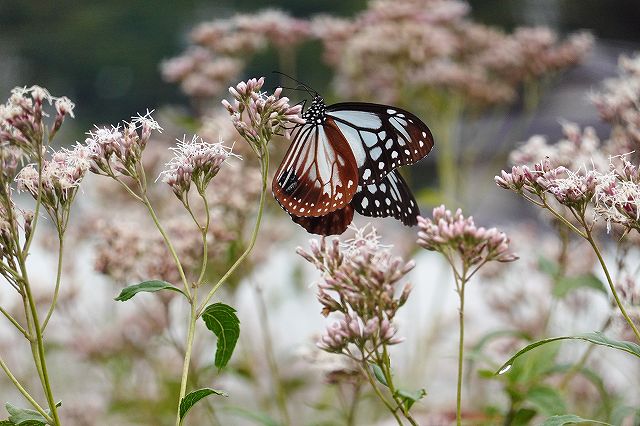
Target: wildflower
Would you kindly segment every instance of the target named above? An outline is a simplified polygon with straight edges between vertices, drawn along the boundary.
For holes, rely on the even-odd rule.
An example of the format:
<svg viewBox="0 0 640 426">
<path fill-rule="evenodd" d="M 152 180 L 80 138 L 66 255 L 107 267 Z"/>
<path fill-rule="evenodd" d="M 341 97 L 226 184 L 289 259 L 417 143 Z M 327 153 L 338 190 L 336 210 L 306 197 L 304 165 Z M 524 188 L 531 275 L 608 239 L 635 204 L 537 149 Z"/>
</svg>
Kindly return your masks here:
<svg viewBox="0 0 640 426">
<path fill-rule="evenodd" d="M 64 149 L 53 153 L 52 158 L 43 162 L 40 174 L 34 164 L 27 165 L 19 172 L 15 179 L 20 191 L 28 192 L 37 200 L 40 189 L 42 191 L 41 202 L 55 221 L 60 215 L 64 216 L 75 196 L 79 186 L 90 166 L 89 151 L 85 146 L 79 144 L 72 149 Z"/>
<path fill-rule="evenodd" d="M 114 177 L 116 173 L 132 177 L 136 177 L 138 173 L 138 167 L 144 150 L 150 138 L 152 131 L 162 132 L 162 128 L 151 116 L 152 112 L 148 111 L 144 116 L 140 115 L 132 118 L 131 122 L 122 125 L 101 128 L 97 127 L 94 131 L 89 131 L 85 143 L 89 150 L 89 158 L 91 162 L 90 169 L 92 173 Z"/>
<path fill-rule="evenodd" d="M 393 319 L 397 311 L 407 300 L 411 291 L 411 285 L 405 285 L 397 296 L 398 282 L 415 266 L 413 261 L 405 262 L 400 258 L 392 255 L 388 247 L 382 245 L 375 229 L 364 227 L 356 230 L 355 237 L 341 245 L 338 239 L 334 239 L 328 246 L 325 239 L 311 241 L 311 253 L 298 248 L 298 253 L 317 268 L 323 275 L 323 282 L 318 285 L 318 299 L 323 306 L 322 313 L 325 317 L 334 311 L 340 315 L 338 321 L 328 327 L 317 346 L 326 351 L 340 353 L 345 352 L 350 344 L 361 350 L 362 357 L 366 358 L 382 344 L 391 345 L 399 343 L 403 340 L 397 337 Z"/>
<path fill-rule="evenodd" d="M 511 35 L 469 20 L 470 9 L 465 2 L 454 0 L 405 0 L 399 1 L 381 0 L 369 3 L 368 8 L 351 20 L 339 20 L 322 17 L 313 21 L 313 34 L 322 41 L 325 51 L 325 59 L 337 70 L 336 85 L 345 96 L 370 97 L 373 92 L 379 102 L 396 102 L 406 94 L 407 87 L 420 91 L 455 92 L 473 106 L 483 107 L 510 102 L 515 98 L 521 85 L 567 68 L 579 62 L 592 45 L 592 37 L 585 33 L 576 34 L 561 42 L 554 32 L 545 28 L 519 28 Z"/>
<path fill-rule="evenodd" d="M 611 172 L 600 176 L 597 187 L 594 199 L 595 209 L 595 213 L 606 221 L 608 230 L 610 230 L 612 223 L 617 223 L 622 225 L 629 229 L 635 229 L 640 231 L 640 173 L 638 167 L 626 160 L 623 160 L 621 169 L 615 169 L 613 165 Z"/>
<path fill-rule="evenodd" d="M 221 101 L 231 116 L 233 123 L 240 135 L 254 146 L 260 153 L 262 140 L 270 140 L 273 135 L 284 129 L 289 125 L 301 124 L 305 122 L 300 116 L 302 109 L 301 105 L 290 106 L 288 97 L 281 97 L 282 88 L 277 88 L 272 95 L 268 95 L 260 90 L 264 84 L 264 76 L 259 79 L 252 78 L 246 82 L 240 82 L 234 87 L 230 87 L 229 91 L 234 98 L 233 104 L 226 100 Z"/>
<path fill-rule="evenodd" d="M 606 80 L 602 90 L 592 95 L 591 99 L 603 120 L 613 125 L 612 135 L 619 139 L 624 146 L 618 154 L 638 149 L 640 144 L 640 54 L 633 57 L 621 56 L 619 60 L 619 77 Z"/>
<path fill-rule="evenodd" d="M 203 194 L 205 189 L 211 180 L 218 172 L 222 164 L 232 155 L 231 148 L 224 146 L 221 142 L 213 144 L 204 141 L 195 134 L 191 141 L 179 140 L 176 148 L 169 148 L 174 151 L 174 157 L 166 164 L 166 168 L 160 175 L 161 179 L 171 187 L 178 198 L 182 199 L 185 194 L 189 189 L 192 181 L 200 194 Z"/>
<path fill-rule="evenodd" d="M 420 230 L 418 234 L 418 244 L 428 250 L 440 252 L 452 262 L 454 253 L 461 261 L 466 269 L 475 266 L 479 267 L 488 261 L 509 262 L 516 260 L 517 256 L 509 252 L 509 240 L 504 232 L 500 232 L 495 228 L 476 227 L 473 217 L 464 217 L 460 208 L 453 213 L 442 205 L 433 210 L 432 219 L 418 217 L 418 225 Z"/>
<path fill-rule="evenodd" d="M 5 104 L 0 105 L 0 144 L 7 143 L 23 150 L 28 156 L 40 156 L 43 151 L 43 146 L 47 141 L 46 136 L 51 141 L 67 115 L 73 117 L 73 104 L 67 97 L 55 98 L 47 90 L 39 86 L 33 86 L 29 88 L 23 87 L 16 87 L 11 91 L 11 95 Z M 47 129 L 43 118 L 47 116 L 44 110 L 44 103 L 51 104 L 55 102 L 57 113 L 56 118 L 51 128 Z"/>
<path fill-rule="evenodd" d="M 2 191 L 1 187 L 13 180 L 18 169 L 21 164 L 24 157 L 24 154 L 22 150 L 14 146 L 8 145 L 0 145 L 0 191 Z"/>
</svg>

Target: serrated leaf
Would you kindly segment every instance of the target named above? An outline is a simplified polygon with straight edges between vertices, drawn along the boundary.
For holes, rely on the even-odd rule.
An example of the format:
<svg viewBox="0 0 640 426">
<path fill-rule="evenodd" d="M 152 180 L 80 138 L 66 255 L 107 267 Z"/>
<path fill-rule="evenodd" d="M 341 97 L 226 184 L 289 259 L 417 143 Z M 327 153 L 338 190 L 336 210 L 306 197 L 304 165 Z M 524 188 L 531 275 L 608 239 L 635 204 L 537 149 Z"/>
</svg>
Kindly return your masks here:
<svg viewBox="0 0 640 426">
<path fill-rule="evenodd" d="M 552 416 L 548 418 L 543 422 L 541 426 L 562 426 L 570 424 L 579 424 L 583 423 L 596 424 L 611 426 L 609 423 L 599 421 L 590 419 L 585 419 L 575 415 L 569 414 L 564 415 L 558 415 Z"/>
<path fill-rule="evenodd" d="M 543 415 L 557 415 L 566 412 L 566 405 L 560 394 L 553 388 L 546 386 L 537 386 L 530 389 L 527 393 L 526 400 L 538 409 Z"/>
<path fill-rule="evenodd" d="M 396 395 L 400 397 L 402 401 L 405 406 L 407 411 L 410 410 L 413 405 L 418 401 L 424 397 L 427 393 L 425 389 L 421 389 L 414 391 L 409 391 L 401 389 L 396 390 Z"/>
<path fill-rule="evenodd" d="M 5 405 L 5 407 L 10 416 L 8 420 L 12 425 L 17 426 L 35 426 L 46 425 L 46 419 L 38 412 L 34 410 L 30 409 L 26 409 L 17 407 L 7 402 Z"/>
<path fill-rule="evenodd" d="M 217 337 L 217 346 L 214 364 L 219 370 L 226 366 L 232 355 L 240 333 L 240 322 L 236 314 L 236 310 L 228 305 L 221 303 L 216 303 L 206 307 L 202 314 L 202 318 L 208 329 L 212 331 Z"/>
<path fill-rule="evenodd" d="M 190 392 L 180 401 L 179 413 L 181 421 L 192 407 L 198 402 L 204 398 L 213 394 L 223 396 L 228 396 L 225 392 L 209 388 L 205 388 Z"/>
<path fill-rule="evenodd" d="M 591 343 L 616 349 L 629 353 L 640 358 L 640 345 L 632 342 L 624 341 L 619 341 L 606 337 L 600 332 L 595 332 L 574 336 L 565 336 L 546 339 L 535 342 L 520 350 L 499 368 L 496 374 L 504 374 L 510 370 L 515 360 L 522 355 L 542 345 L 563 340 L 583 340 Z"/>
<path fill-rule="evenodd" d="M 602 281 L 598 277 L 590 273 L 584 275 L 569 277 L 562 277 L 557 280 L 552 291 L 553 295 L 558 298 L 562 298 L 575 289 L 584 288 L 590 288 L 601 292 L 607 295 L 607 289 Z"/>
<path fill-rule="evenodd" d="M 382 370 L 378 365 L 374 364 L 370 364 L 375 377 L 378 381 L 379 382 L 388 388 L 388 384 L 386 379 Z"/>
<path fill-rule="evenodd" d="M 186 297 L 186 296 L 182 290 L 167 282 L 159 280 L 150 280 L 144 282 L 126 287 L 120 291 L 122 292 L 113 300 L 120 301 L 125 301 L 130 299 L 138 293 L 143 292 L 156 292 L 162 290 L 170 290 L 175 291 L 180 293 Z"/>
</svg>

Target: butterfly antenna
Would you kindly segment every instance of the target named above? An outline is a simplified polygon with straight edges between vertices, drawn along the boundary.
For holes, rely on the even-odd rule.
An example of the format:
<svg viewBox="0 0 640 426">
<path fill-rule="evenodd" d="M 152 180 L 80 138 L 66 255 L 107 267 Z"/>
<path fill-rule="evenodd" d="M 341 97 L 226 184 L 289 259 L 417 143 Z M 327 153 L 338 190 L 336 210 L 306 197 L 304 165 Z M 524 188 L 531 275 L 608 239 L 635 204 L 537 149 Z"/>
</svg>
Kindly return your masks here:
<svg viewBox="0 0 640 426">
<path fill-rule="evenodd" d="M 319 93 L 304 83 L 296 79 L 291 76 L 279 71 L 272 71 L 273 73 L 281 75 L 286 77 L 297 83 L 305 89 L 310 95 L 315 96 L 319 96 Z M 293 89 L 296 90 L 301 90 L 299 89 Z"/>
</svg>

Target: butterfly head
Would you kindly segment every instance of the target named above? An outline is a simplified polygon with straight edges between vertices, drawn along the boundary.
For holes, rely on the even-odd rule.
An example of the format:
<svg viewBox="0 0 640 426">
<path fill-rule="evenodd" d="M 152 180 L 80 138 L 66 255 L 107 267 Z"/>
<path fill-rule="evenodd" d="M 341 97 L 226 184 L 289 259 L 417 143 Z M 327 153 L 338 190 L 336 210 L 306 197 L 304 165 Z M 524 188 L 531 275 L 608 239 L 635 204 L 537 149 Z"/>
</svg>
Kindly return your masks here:
<svg viewBox="0 0 640 426">
<path fill-rule="evenodd" d="M 319 125 L 323 123 L 325 119 L 326 104 L 324 100 L 321 96 L 316 94 L 312 100 L 311 104 L 303 114 L 303 118 L 307 121 L 305 122 Z"/>
</svg>

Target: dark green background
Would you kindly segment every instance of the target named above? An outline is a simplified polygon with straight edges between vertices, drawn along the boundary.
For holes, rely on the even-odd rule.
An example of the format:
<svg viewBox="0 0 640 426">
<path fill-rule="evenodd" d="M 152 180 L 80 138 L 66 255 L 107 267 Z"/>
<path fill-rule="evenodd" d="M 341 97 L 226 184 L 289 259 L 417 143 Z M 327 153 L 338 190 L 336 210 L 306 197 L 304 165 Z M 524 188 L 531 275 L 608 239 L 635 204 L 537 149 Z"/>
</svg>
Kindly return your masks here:
<svg viewBox="0 0 640 426">
<path fill-rule="evenodd" d="M 280 8 L 296 16 L 307 16 L 319 13 L 351 15 L 365 6 L 365 1 L 322 0 L 314 1 L 287 0 L 264 2 L 246 0 L 234 1 L 216 1 L 190 0 L 178 2 L 148 0 L 144 1 L 117 0 L 113 1 L 18 1 L 0 0 L 0 87 L 5 97 L 12 86 L 39 84 L 49 88 L 54 95 L 66 94 L 77 103 L 77 124 L 85 128 L 92 123 L 115 122 L 135 112 L 168 104 L 188 104 L 176 86 L 162 81 L 159 70 L 159 62 L 180 53 L 186 45 L 188 32 L 197 22 L 230 16 L 237 11 L 252 12 L 267 7 Z M 632 46 L 640 40 L 640 0 L 475 0 L 470 2 L 474 18 L 485 23 L 509 29 L 519 25 L 547 24 L 562 33 L 584 28 L 590 29 L 605 42 Z M 298 68 L 300 77 L 320 88 L 329 81 L 328 70 L 321 65 L 318 46 L 312 46 L 300 54 Z M 249 68 L 249 75 L 265 75 L 277 65 L 271 55 L 265 54 L 253 61 Z"/>
</svg>

